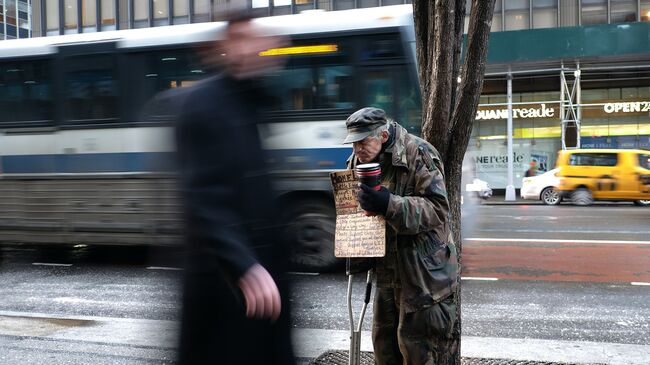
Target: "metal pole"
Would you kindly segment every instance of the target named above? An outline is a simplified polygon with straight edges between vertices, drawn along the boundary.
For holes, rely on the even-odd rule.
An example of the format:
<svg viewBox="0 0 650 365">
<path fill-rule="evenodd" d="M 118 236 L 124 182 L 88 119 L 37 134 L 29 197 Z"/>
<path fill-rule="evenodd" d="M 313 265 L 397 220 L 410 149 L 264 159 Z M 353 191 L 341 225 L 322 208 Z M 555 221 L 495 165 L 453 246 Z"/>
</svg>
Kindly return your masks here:
<svg viewBox="0 0 650 365">
<path fill-rule="evenodd" d="M 575 81 L 574 79 L 576 89 L 577 115 L 576 122 L 575 120 L 576 126 L 576 148 L 581 148 L 581 121 L 582 117 L 581 96 L 581 83 L 580 85 L 581 75 L 580 66 L 577 62 L 577 68 L 575 72 L 574 71 Z"/>
<path fill-rule="evenodd" d="M 505 201 L 516 201 L 516 195 L 514 185 L 514 166 L 513 143 L 513 121 L 512 98 L 512 74 L 508 72 L 507 81 L 507 107 L 508 111 L 507 128 L 507 164 L 508 184 L 506 188 L 506 192 Z"/>
</svg>

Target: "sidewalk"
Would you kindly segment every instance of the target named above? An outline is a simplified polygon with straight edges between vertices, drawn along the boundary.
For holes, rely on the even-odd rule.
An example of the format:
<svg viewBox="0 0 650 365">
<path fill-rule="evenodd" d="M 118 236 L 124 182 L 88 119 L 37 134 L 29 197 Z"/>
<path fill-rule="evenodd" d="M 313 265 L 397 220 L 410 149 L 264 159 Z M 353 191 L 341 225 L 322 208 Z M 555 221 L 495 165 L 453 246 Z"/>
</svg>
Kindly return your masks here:
<svg viewBox="0 0 650 365">
<path fill-rule="evenodd" d="M 94 354 L 98 357 L 117 354 L 126 358 L 152 361 L 162 364 L 172 364 L 175 352 L 178 323 L 174 321 L 116 318 L 106 317 L 62 316 L 21 312 L 0 311 L 0 337 L 6 341 L 0 360 L 17 359 L 26 352 L 50 353 L 61 346 L 79 353 Z M 638 345 L 596 342 L 463 336 L 462 347 L 463 365 L 531 365 L 568 364 L 647 365 L 650 361 L 650 345 Z M 334 350 L 340 357 L 344 350 L 349 350 L 349 330 L 294 328 L 292 332 L 295 352 L 299 365 L 318 364 L 314 359 Z M 369 357 L 372 350 L 370 332 L 362 332 L 361 349 Z M 333 365 L 337 362 L 324 362 Z"/>
<path fill-rule="evenodd" d="M 647 365 L 650 361 L 650 346 L 596 342 L 532 339 L 523 339 L 469 336 L 463 336 L 461 354 L 464 360 L 463 365 L 488 365 L 503 365 L 524 364 L 528 365 L 565 364 Z M 349 350 L 349 331 L 339 330 L 309 329 L 294 329 L 294 346 L 298 359 L 305 359 L 314 358 L 333 350 Z M 372 342 L 369 332 L 362 332 L 361 351 L 372 352 Z M 328 363 L 324 362 L 319 365 Z"/>
</svg>

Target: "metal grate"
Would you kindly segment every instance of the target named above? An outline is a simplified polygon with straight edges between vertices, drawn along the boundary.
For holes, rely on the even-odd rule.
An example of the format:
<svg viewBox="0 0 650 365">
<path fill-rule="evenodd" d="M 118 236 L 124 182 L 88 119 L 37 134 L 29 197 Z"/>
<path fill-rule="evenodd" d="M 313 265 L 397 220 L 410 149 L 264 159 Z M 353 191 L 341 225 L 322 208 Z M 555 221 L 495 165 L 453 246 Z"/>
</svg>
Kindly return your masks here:
<svg viewBox="0 0 650 365">
<path fill-rule="evenodd" d="M 497 359 L 473 358 L 462 358 L 461 365 L 578 365 L 574 364 L 552 362 L 531 361 L 521 360 Z M 317 358 L 310 362 L 309 365 L 348 365 L 348 351 L 344 350 L 337 351 L 331 350 L 322 354 Z M 361 365 L 374 365 L 374 356 L 372 352 L 361 352 Z M 580 364 L 583 365 L 599 365 L 597 364 Z"/>
</svg>

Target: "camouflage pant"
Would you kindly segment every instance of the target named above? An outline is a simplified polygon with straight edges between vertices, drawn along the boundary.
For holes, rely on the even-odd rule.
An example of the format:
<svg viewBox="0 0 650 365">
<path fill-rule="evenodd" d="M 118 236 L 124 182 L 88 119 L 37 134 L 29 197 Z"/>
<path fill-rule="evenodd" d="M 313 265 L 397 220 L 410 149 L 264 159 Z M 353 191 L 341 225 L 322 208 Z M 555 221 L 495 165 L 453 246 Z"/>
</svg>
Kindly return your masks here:
<svg viewBox="0 0 650 365">
<path fill-rule="evenodd" d="M 372 334 L 376 365 L 435 365 L 447 363 L 445 355 L 453 351 L 456 343 L 449 338 L 456 316 L 456 306 L 453 301 L 453 295 L 441 302 L 417 312 L 407 313 L 400 306 L 401 292 L 399 288 L 378 288 L 374 301 L 374 320 Z"/>
</svg>

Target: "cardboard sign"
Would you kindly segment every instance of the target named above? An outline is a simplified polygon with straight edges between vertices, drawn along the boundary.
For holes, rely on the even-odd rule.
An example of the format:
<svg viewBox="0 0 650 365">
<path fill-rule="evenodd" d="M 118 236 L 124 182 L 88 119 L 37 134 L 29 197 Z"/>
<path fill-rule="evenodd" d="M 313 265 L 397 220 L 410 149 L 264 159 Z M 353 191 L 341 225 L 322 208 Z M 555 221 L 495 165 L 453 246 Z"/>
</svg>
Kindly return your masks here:
<svg viewBox="0 0 650 365">
<path fill-rule="evenodd" d="M 334 195 L 336 211 L 335 248 L 335 256 L 344 258 L 361 257 L 383 257 L 385 253 L 385 220 L 379 216 L 368 217 L 364 215 L 363 211 L 360 207 L 356 197 L 356 193 L 358 189 L 358 182 L 353 170 L 346 170 L 330 173 Z"/>
</svg>

